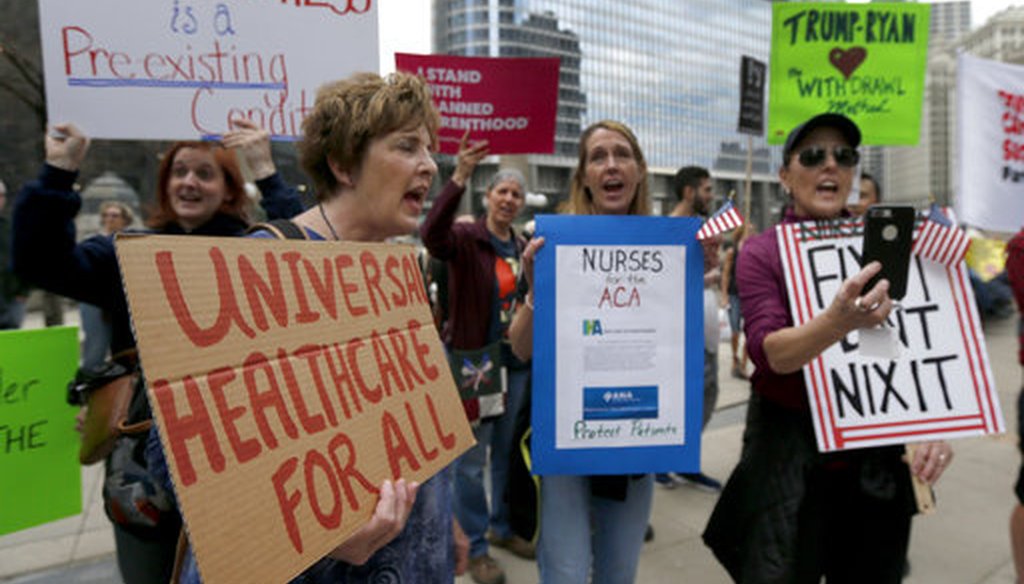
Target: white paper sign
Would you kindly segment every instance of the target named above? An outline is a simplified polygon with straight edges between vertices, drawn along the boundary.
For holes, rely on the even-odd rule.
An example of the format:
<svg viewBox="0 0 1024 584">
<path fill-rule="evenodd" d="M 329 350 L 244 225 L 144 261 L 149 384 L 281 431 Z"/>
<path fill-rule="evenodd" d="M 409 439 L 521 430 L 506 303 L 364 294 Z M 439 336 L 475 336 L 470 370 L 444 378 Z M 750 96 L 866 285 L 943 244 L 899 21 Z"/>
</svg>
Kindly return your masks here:
<svg viewBox="0 0 1024 584">
<path fill-rule="evenodd" d="M 556 376 L 556 449 L 669 445 L 683 445 L 685 436 L 684 419 L 685 378 L 684 349 L 685 323 L 682 300 L 685 295 L 685 257 L 681 246 L 637 245 L 564 245 L 557 247 L 556 264 L 557 273 L 556 302 L 559 309 L 555 326 L 559 353 Z"/>
<path fill-rule="evenodd" d="M 39 0 L 41 36 L 49 123 L 74 122 L 93 138 L 132 139 L 193 139 L 220 135 L 229 128 L 228 119 L 246 116 L 269 130 L 276 140 L 295 140 L 301 133 L 301 123 L 314 101 L 317 88 L 327 81 L 341 79 L 357 71 L 378 71 L 379 51 L 376 3 L 371 0 L 228 0 L 217 2 L 206 0 Z"/>
<path fill-rule="evenodd" d="M 852 332 L 803 368 L 819 449 L 828 451 L 1003 432 L 1005 428 L 975 301 L 963 261 L 949 268 L 913 255 L 905 298 L 889 317 L 888 326 L 893 327 L 902 350 L 896 359 L 869 357 L 858 349 L 858 331 Z M 857 220 L 779 225 L 777 232 L 794 324 L 800 326 L 821 313 L 830 305 L 844 280 L 860 270 L 862 224 Z"/>
<path fill-rule="evenodd" d="M 1014 233 L 1024 224 L 1024 66 L 976 58 L 962 52 L 958 57 L 957 76 L 957 136 L 958 150 L 956 211 L 962 221 L 982 229 Z"/>
</svg>

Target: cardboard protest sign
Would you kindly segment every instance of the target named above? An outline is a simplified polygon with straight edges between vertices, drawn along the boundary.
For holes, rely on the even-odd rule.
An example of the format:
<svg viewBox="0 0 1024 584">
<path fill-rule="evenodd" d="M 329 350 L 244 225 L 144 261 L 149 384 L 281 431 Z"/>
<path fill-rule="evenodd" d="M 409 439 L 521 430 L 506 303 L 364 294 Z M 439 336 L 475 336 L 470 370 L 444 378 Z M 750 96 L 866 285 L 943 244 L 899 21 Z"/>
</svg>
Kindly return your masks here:
<svg viewBox="0 0 1024 584">
<path fill-rule="evenodd" d="M 342 542 L 372 515 L 380 483 L 386 479 L 426 480 L 471 445 L 474 441 L 432 321 L 414 249 L 409 246 L 224 238 L 148 236 L 118 238 L 117 249 L 152 408 L 204 582 L 285 582 Z"/>
<path fill-rule="evenodd" d="M 537 233 L 547 238 L 536 262 L 532 404 L 532 471 L 538 474 L 618 474 L 698 470 L 703 396 L 703 251 L 695 237 L 701 221 L 691 218 L 583 216 L 544 216 L 537 217 Z"/>
<path fill-rule="evenodd" d="M 93 138 L 134 139 L 187 139 L 220 135 L 229 129 L 229 119 L 245 116 L 269 130 L 275 140 L 295 140 L 301 135 L 301 122 L 312 106 L 318 86 L 358 71 L 378 71 L 379 51 L 376 2 L 369 0 L 224 1 L 215 3 L 186 0 L 39 0 L 40 28 L 49 122 L 74 122 Z"/>
<path fill-rule="evenodd" d="M 948 267 L 913 255 L 906 295 L 886 323 L 893 331 L 901 351 L 893 360 L 867 356 L 859 351 L 859 331 L 854 331 L 806 365 L 803 369 L 819 450 L 828 451 L 1004 432 L 1005 428 L 973 293 L 963 261 Z M 785 272 L 790 308 L 795 326 L 800 326 L 827 309 L 843 281 L 860 270 L 863 227 L 861 220 L 849 220 L 778 225 L 778 242 Z"/>
<path fill-rule="evenodd" d="M 1015 232 L 1024 224 L 1024 66 L 987 60 L 960 53 L 958 57 L 957 74 L 957 130 L 956 209 L 961 220 L 972 226 L 992 231 Z"/>
<path fill-rule="evenodd" d="M 420 74 L 429 82 L 433 98 L 441 115 L 440 152 L 448 154 L 457 154 L 459 141 L 468 128 L 472 140 L 489 140 L 491 154 L 550 153 L 554 151 L 555 124 L 558 98 L 559 62 L 558 58 L 493 58 L 440 55 L 420 55 L 396 53 L 396 69 Z"/>
<path fill-rule="evenodd" d="M 841 113 L 855 120 L 863 134 L 863 145 L 915 145 L 919 142 L 921 113 L 929 30 L 930 6 L 916 3 L 773 3 L 772 49 L 770 63 L 769 144 L 781 144 L 794 128 L 814 115 L 825 112 Z"/>
<path fill-rule="evenodd" d="M 75 327 L 57 327 L 44 329 L 0 332 L 0 535 L 81 513 L 81 472 L 78 460 L 79 435 L 74 431 L 77 408 L 70 407 L 65 399 L 67 383 L 75 376 L 79 353 L 77 331 Z"/>
</svg>

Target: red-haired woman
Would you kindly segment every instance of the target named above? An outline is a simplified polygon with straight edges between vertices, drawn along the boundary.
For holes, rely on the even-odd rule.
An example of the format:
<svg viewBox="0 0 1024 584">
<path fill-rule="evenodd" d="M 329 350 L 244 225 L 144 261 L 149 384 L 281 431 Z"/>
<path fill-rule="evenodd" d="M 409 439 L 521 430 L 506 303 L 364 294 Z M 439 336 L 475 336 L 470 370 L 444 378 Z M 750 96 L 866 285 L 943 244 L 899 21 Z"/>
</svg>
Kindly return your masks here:
<svg viewBox="0 0 1024 584">
<path fill-rule="evenodd" d="M 99 235 L 76 244 L 74 220 L 82 201 L 73 187 L 91 140 L 73 124 L 62 124 L 45 137 L 46 162 L 38 178 L 24 186 L 15 203 L 13 222 L 13 267 L 20 277 L 43 289 L 100 307 L 112 318 L 111 355 L 130 353 L 135 345 L 112 237 Z M 303 211 L 298 197 L 277 175 L 270 157 L 268 134 L 247 120 L 237 120 L 236 129 L 225 136 L 225 142 L 176 142 L 162 159 L 158 172 L 157 208 L 147 223 L 155 233 L 184 235 L 239 236 L 245 233 L 252 204 L 246 193 L 235 150 L 245 157 L 253 170 L 263 195 L 262 204 L 270 217 L 289 217 Z M 122 577 L 127 584 L 169 582 L 181 522 L 169 494 L 151 479 L 143 489 L 132 489 L 127 483 L 116 489 L 109 479 L 104 489 L 105 506 L 113 519 L 118 562 Z M 131 452 L 123 453 L 137 476 L 146 477 L 142 441 Z M 111 509 L 136 509 L 137 495 L 161 511 L 158 516 L 136 513 L 121 514 Z M 149 419 L 145 396 L 133 401 L 132 419 Z M 116 500 L 124 496 L 121 506 Z"/>
</svg>

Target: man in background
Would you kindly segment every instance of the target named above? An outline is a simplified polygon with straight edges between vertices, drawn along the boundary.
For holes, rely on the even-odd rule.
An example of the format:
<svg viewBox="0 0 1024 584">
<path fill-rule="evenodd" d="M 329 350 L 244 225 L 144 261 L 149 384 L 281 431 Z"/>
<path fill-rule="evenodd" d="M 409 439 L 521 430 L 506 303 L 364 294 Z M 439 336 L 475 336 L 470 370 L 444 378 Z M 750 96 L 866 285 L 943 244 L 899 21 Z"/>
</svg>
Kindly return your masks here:
<svg viewBox="0 0 1024 584">
<path fill-rule="evenodd" d="M 706 426 L 714 410 L 719 393 L 718 380 L 718 350 L 719 340 L 718 311 L 720 305 L 719 292 L 721 277 L 721 261 L 718 255 L 723 236 L 717 235 L 701 241 L 704 248 L 704 327 L 705 337 L 703 378 L 704 382 L 704 396 L 702 428 Z M 707 169 L 696 166 L 688 166 L 680 169 L 674 177 L 673 190 L 680 200 L 670 213 L 671 217 L 700 217 L 706 219 L 710 214 L 710 208 L 714 197 L 710 174 Z M 667 488 L 674 488 L 677 483 L 689 483 L 699 488 L 713 492 L 721 492 L 722 482 L 699 472 L 656 474 L 656 481 Z"/>
<path fill-rule="evenodd" d="M 859 199 L 857 203 L 849 205 L 848 209 L 853 216 L 860 216 L 864 214 L 869 206 L 877 204 L 881 202 L 881 188 L 876 178 L 872 175 L 863 171 L 860 178 Z"/>
</svg>

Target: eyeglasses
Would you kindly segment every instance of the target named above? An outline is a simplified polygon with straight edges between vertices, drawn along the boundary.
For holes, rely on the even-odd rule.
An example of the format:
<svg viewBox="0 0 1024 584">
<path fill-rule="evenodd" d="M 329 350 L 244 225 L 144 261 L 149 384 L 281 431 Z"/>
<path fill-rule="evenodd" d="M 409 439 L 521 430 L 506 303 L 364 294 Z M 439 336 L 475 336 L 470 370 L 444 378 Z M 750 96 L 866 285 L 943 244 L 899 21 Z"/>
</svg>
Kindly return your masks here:
<svg viewBox="0 0 1024 584">
<path fill-rule="evenodd" d="M 807 168 L 815 168 L 825 163 L 827 155 L 827 149 L 821 146 L 811 146 L 798 152 L 797 157 L 801 165 Z M 857 150 L 848 146 L 836 146 L 831 149 L 833 158 L 838 166 L 847 168 L 851 168 L 857 165 L 859 161 L 859 154 Z"/>
</svg>

